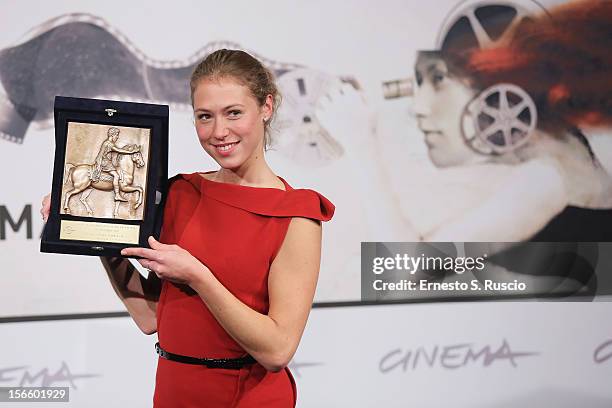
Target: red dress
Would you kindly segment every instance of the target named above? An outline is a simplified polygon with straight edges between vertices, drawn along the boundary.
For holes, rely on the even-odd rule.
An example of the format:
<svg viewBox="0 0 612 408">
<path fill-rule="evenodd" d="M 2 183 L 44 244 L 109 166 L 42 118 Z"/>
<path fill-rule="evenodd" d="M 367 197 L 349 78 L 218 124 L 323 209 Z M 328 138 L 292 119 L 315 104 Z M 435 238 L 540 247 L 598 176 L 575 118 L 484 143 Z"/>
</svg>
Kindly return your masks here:
<svg viewBox="0 0 612 408">
<path fill-rule="evenodd" d="M 267 314 L 269 306 L 267 281 L 270 266 L 282 243 L 292 217 L 304 217 L 324 221 L 331 219 L 335 208 L 329 200 L 313 190 L 294 189 L 283 179 L 285 191 L 273 188 L 260 188 L 217 182 L 206 179 L 199 173 L 179 175 L 171 185 L 165 210 L 161 241 L 165 243 L 175 243 L 187 250 L 209 268 L 219 281 L 241 301 L 258 312 Z M 158 408 L 207 407 L 249 407 L 286 408 L 295 406 L 297 393 L 295 383 L 288 367 L 275 374 L 256 363 L 237 370 L 221 369 L 181 363 L 158 358 L 154 406 Z M 163 281 L 157 312 L 157 327 L 160 346 L 168 352 L 195 357 L 222 358 L 234 358 L 247 354 L 242 348 L 220 325 L 196 292 L 188 286 Z"/>
</svg>

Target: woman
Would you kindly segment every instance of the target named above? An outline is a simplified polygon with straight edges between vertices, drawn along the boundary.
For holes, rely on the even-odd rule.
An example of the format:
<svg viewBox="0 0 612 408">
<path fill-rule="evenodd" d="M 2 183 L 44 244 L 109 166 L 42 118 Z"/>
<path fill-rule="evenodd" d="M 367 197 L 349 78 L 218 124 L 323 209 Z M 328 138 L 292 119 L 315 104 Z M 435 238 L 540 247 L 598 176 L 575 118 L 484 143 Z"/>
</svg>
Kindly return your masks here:
<svg viewBox="0 0 612 408">
<path fill-rule="evenodd" d="M 287 365 L 295 352 L 303 332 L 314 295 L 318 275 L 321 249 L 321 222 L 331 219 L 335 208 L 325 197 L 311 190 L 294 189 L 283 179 L 275 175 L 266 162 L 264 152 L 269 143 L 269 125 L 280 99 L 272 75 L 259 61 L 243 51 L 221 50 L 211 54 L 195 68 L 191 80 L 191 94 L 197 135 L 203 148 L 221 167 L 217 171 L 179 175 L 172 181 L 164 213 L 164 221 L 160 241 L 149 238 L 150 248 L 129 248 L 122 251 L 122 256 L 139 257 L 140 265 L 154 272 L 144 281 L 125 258 L 102 258 L 115 290 L 142 331 L 148 334 L 158 331 L 158 364 L 154 402 L 155 407 L 293 407 L 296 402 L 296 387 Z M 42 210 L 48 214 L 48 204 Z"/>
<path fill-rule="evenodd" d="M 598 160 L 583 132 L 592 127 L 607 128 L 612 124 L 612 84 L 610 80 L 612 61 L 606 39 L 612 36 L 612 2 L 591 1 L 571 3 L 551 10 L 549 14 L 526 20 L 515 28 L 508 42 L 495 48 L 466 50 L 450 49 L 419 53 L 416 68 L 415 110 L 419 127 L 423 131 L 431 160 L 438 167 L 485 163 L 505 164 L 513 167 L 512 173 L 495 194 L 468 212 L 462 219 L 441 227 L 425 237 L 432 241 L 446 241 L 461 236 L 463 241 L 608 241 L 612 239 L 612 179 Z"/>
<path fill-rule="evenodd" d="M 491 196 L 481 201 L 460 218 L 438 228 L 425 238 L 432 241 L 450 241 L 461 237 L 461 241 L 489 241 L 489 244 L 466 244 L 466 252 L 487 253 L 490 266 L 479 278 L 494 278 L 497 282 L 518 280 L 528 285 L 530 295 L 556 296 L 577 295 L 592 298 L 597 292 L 597 241 L 612 241 L 612 178 L 599 161 L 584 132 L 596 127 L 609 133 L 612 124 L 610 68 L 612 61 L 605 39 L 612 37 L 612 2 L 582 1 L 559 6 L 547 14 L 527 19 L 515 27 L 508 40 L 488 49 L 447 49 L 419 53 L 416 65 L 416 85 L 414 107 L 419 127 L 423 131 L 430 159 L 439 168 L 487 163 L 507 166 L 511 169 L 508 176 Z M 544 241 L 537 244 L 509 244 L 518 241 Z M 474 166 L 474 182 L 478 182 L 479 166 Z"/>
</svg>

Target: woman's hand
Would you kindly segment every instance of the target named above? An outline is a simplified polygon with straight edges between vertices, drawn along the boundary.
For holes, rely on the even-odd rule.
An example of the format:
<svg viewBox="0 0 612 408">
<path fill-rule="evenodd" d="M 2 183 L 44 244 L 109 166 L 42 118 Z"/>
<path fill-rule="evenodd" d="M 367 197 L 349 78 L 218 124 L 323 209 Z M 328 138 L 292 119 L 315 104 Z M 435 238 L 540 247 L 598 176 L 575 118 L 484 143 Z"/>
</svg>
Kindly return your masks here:
<svg viewBox="0 0 612 408">
<path fill-rule="evenodd" d="M 46 222 L 49 216 L 50 210 L 50 194 L 46 194 L 48 195 L 44 196 L 41 204 L 41 208 L 40 213 L 42 217 L 44 222 Z"/>
<path fill-rule="evenodd" d="M 343 83 L 332 87 L 328 90 L 327 94 L 319 99 L 316 106 L 316 116 L 320 123 L 332 136 L 338 140 L 348 154 L 352 155 L 365 153 L 369 154 L 374 143 L 379 143 L 374 130 L 375 117 L 365 100 L 363 93 L 355 89 L 351 84 Z"/>
<path fill-rule="evenodd" d="M 169 280 L 177 283 L 190 285 L 194 283 L 204 275 L 211 272 L 208 268 L 186 250 L 177 245 L 169 245 L 161 243 L 151 236 L 147 239 L 151 248 L 126 248 L 121 251 L 121 255 L 126 256 L 135 256 L 142 257 L 138 261 L 143 267 L 154 272 L 159 278 Z"/>
</svg>

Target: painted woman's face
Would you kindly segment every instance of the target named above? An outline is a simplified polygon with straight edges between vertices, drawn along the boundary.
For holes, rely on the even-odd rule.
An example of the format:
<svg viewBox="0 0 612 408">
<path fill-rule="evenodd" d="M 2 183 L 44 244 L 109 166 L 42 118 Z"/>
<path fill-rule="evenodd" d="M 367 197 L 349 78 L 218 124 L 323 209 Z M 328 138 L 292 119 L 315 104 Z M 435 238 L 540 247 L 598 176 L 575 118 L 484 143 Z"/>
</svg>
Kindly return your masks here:
<svg viewBox="0 0 612 408">
<path fill-rule="evenodd" d="M 476 92 L 455 78 L 449 75 L 447 66 L 443 59 L 436 52 L 419 52 L 415 68 L 415 75 L 416 83 L 414 97 L 414 107 L 419 128 L 423 132 L 431 161 L 438 167 L 445 167 L 469 164 L 482 161 L 483 156 L 474 151 L 466 144 L 462 135 L 461 120 L 465 108 L 475 95 Z"/>
</svg>

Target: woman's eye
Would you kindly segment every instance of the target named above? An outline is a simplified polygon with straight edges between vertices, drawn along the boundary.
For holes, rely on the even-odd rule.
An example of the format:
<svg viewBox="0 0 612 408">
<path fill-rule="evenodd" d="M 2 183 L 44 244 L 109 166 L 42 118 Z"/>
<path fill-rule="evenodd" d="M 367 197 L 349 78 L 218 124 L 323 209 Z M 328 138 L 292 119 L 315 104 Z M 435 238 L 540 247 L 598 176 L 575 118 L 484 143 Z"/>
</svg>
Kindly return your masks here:
<svg viewBox="0 0 612 408">
<path fill-rule="evenodd" d="M 419 87 L 422 84 L 423 80 L 421 73 L 417 71 L 415 75 L 416 82 Z"/>
<path fill-rule="evenodd" d="M 242 112 L 238 110 L 231 110 L 233 111 L 229 111 L 228 113 L 230 117 L 238 117 Z"/>
<path fill-rule="evenodd" d="M 205 121 L 209 119 L 210 117 L 210 115 L 202 113 L 198 114 L 197 113 L 196 117 L 198 121 Z"/>
<path fill-rule="evenodd" d="M 439 73 L 435 73 L 434 75 L 433 73 L 432 81 L 434 85 L 438 85 L 443 81 L 445 77 L 443 74 Z"/>
</svg>

